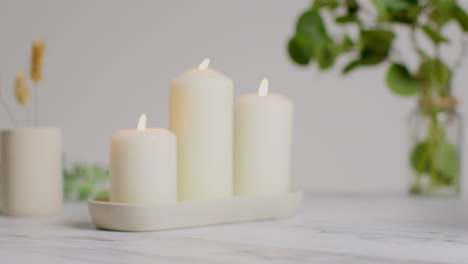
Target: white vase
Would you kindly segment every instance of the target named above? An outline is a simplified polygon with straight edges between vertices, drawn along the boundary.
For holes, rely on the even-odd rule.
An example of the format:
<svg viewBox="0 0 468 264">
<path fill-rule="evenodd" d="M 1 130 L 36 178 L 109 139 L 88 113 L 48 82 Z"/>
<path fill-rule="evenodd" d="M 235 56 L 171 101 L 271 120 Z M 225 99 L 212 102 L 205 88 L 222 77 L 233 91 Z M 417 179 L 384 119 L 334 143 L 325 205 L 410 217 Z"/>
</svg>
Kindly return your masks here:
<svg viewBox="0 0 468 264">
<path fill-rule="evenodd" d="M 62 143 L 61 128 L 36 127 L 38 128 L 21 128 L 10 130 L 2 131 L 1 136 L 2 175 L 3 177 L 2 190 L 3 198 L 3 213 L 7 215 L 18 216 L 34 216 L 53 215 L 59 213 L 61 209 L 63 197 L 62 154 Z"/>
</svg>

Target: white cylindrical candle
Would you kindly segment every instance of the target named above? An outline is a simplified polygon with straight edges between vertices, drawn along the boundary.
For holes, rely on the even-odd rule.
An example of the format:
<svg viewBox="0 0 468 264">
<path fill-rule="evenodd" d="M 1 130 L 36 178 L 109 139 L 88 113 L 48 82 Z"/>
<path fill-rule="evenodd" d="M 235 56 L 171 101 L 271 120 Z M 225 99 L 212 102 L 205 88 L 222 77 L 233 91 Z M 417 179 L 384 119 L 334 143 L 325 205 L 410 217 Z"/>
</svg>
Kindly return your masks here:
<svg viewBox="0 0 468 264">
<path fill-rule="evenodd" d="M 268 94 L 268 81 L 264 79 L 260 87 L 258 94 L 246 94 L 241 96 L 235 101 L 234 114 L 234 195 L 252 195 L 261 194 L 268 195 L 283 194 L 289 192 L 291 153 L 293 105 L 289 99 L 281 95 L 275 94 Z"/>
<path fill-rule="evenodd" d="M 176 138 L 174 134 L 166 129 L 156 128 L 145 129 L 146 116 L 142 115 L 137 130 L 124 130 L 118 131 L 111 136 L 110 143 L 110 201 L 114 202 L 144 204 L 159 204 L 177 202 L 177 196 L 176 153 Z"/>
<path fill-rule="evenodd" d="M 58 213 L 61 209 L 63 197 L 62 143 L 61 128 L 52 128 L 38 127 L 36 128 L 24 128 L 2 131 L 1 137 L 2 145 L 3 208 L 3 213 L 7 215 L 20 216 L 32 216 L 53 215 Z"/>
<path fill-rule="evenodd" d="M 232 196 L 232 173 L 233 95 L 233 83 L 231 79 L 220 73 L 207 68 L 209 60 L 205 60 L 198 68 L 187 71 L 172 80 L 170 92 L 170 129 L 177 135 L 178 155 L 178 196 L 180 201 L 226 198 Z"/>
</svg>

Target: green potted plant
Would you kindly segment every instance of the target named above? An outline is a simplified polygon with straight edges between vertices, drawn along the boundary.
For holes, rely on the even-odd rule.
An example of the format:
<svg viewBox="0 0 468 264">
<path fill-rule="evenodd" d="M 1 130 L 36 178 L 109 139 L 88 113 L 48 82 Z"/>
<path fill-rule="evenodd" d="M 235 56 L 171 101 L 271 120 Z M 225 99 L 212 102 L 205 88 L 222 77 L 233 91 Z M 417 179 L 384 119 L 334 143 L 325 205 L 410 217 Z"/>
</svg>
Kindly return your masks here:
<svg viewBox="0 0 468 264">
<path fill-rule="evenodd" d="M 410 118 L 410 132 L 412 143 L 409 153 L 408 162 L 414 175 L 409 189 L 410 193 L 418 195 L 457 195 L 460 191 L 460 172 L 461 134 L 462 125 L 460 117 L 456 110 L 457 101 L 453 94 L 451 82 L 455 73 L 460 67 L 467 50 L 468 15 L 456 0 L 371 0 L 367 1 L 345 0 L 315 0 L 309 8 L 299 17 L 294 34 L 288 42 L 288 52 L 292 60 L 299 65 L 305 66 L 315 63 L 321 71 L 332 68 L 339 57 L 353 58 L 343 67 L 342 74 L 348 74 L 361 68 L 385 64 L 387 68 L 386 77 L 386 84 L 394 94 L 407 97 L 412 96 L 418 98 L 418 106 Z M 418 59 L 417 67 L 411 67 L 404 54 L 396 44 L 394 39 L 400 34 L 408 34 L 411 44 L 411 51 Z M 461 43 L 460 53 L 455 61 L 449 62 L 441 54 L 441 47 L 452 45 L 457 41 Z M 461 33 L 458 40 L 443 34 L 443 30 L 451 23 L 457 23 Z M 342 28 L 342 34 L 331 34 L 329 28 Z M 423 45 L 429 43 L 430 49 Z"/>
</svg>

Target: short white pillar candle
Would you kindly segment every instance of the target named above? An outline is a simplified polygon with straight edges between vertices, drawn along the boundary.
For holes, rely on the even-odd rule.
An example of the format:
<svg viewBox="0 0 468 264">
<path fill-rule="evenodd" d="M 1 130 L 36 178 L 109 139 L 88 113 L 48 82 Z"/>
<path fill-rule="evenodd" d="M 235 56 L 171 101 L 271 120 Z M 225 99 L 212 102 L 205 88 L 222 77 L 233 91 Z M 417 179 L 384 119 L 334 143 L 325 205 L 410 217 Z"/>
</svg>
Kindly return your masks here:
<svg viewBox="0 0 468 264">
<path fill-rule="evenodd" d="M 158 128 L 145 128 L 146 120 L 146 115 L 141 116 L 137 130 L 123 130 L 115 132 L 111 137 L 110 142 L 110 201 L 113 202 L 143 204 L 157 204 L 172 203 L 177 201 L 176 149 L 176 138 L 174 134 L 166 129 Z"/>
<path fill-rule="evenodd" d="M 261 84 L 258 94 L 246 94 L 241 96 L 235 101 L 234 116 L 234 195 L 250 195 L 263 194 L 268 195 L 283 194 L 289 192 L 291 154 L 293 104 L 289 99 L 281 95 L 275 94 L 268 94 L 268 82 L 265 78 Z"/>
<path fill-rule="evenodd" d="M 170 129 L 177 135 L 178 153 L 178 195 L 180 201 L 215 199 L 219 199 L 232 196 L 233 154 L 233 81 L 223 74 L 208 68 L 209 60 L 205 60 L 198 68 L 187 71 L 172 80 L 170 91 Z"/>
<path fill-rule="evenodd" d="M 1 150 L 2 158 L 3 196 L 3 213 L 7 215 L 18 216 L 34 216 L 53 215 L 59 213 L 61 209 L 63 198 L 63 178 L 62 155 L 62 133 L 60 128 L 44 127 L 35 127 L 33 128 L 21 128 L 2 131 L 1 136 L 2 145 Z"/>
</svg>

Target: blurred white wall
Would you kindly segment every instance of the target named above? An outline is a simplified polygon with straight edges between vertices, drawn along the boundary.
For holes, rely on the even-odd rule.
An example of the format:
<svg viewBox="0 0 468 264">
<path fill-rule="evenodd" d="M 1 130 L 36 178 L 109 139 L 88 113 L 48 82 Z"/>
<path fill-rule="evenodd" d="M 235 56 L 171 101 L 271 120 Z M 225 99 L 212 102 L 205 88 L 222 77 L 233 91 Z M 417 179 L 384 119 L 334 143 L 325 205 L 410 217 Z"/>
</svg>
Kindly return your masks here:
<svg viewBox="0 0 468 264">
<path fill-rule="evenodd" d="M 252 1 L 219 1 L 213 0 L 191 1 L 162 1 L 146 0 L 130 1 L 10 0 L 1 0 L 0 5 L 0 72 L 3 78 L 4 93 L 25 125 L 29 113 L 14 103 L 12 92 L 15 71 L 28 70 L 31 40 L 40 37 L 47 40 L 44 80 L 39 87 L 41 124 L 62 126 L 64 131 L 64 145 L 67 161 L 108 164 L 109 137 L 115 130 L 135 127 L 139 116 L 143 111 L 148 114 L 150 127 L 168 127 L 168 83 L 171 77 L 199 64 L 203 58 L 210 57 L 214 68 L 234 78 L 236 95 L 256 90 L 262 77 L 269 76 L 271 90 L 291 97 L 295 101 L 294 186 L 305 189 L 319 191 L 377 192 L 386 191 L 404 191 L 407 186 L 405 117 L 414 106 L 414 100 L 394 97 L 384 85 L 384 68 L 360 70 L 346 78 L 341 77 L 338 70 L 322 74 L 312 67 L 300 68 L 291 63 L 285 50 L 286 41 L 292 33 L 297 16 L 311 3 L 307 0 L 285 1 L 256 0 Z M 467 102 L 468 63 L 464 64 L 454 82 L 455 89 L 462 102 L 460 112 L 468 117 Z M 0 128 L 7 128 L 11 126 L 3 109 L 0 113 Z M 453 56 L 457 53 L 455 48 L 447 54 Z"/>
</svg>

